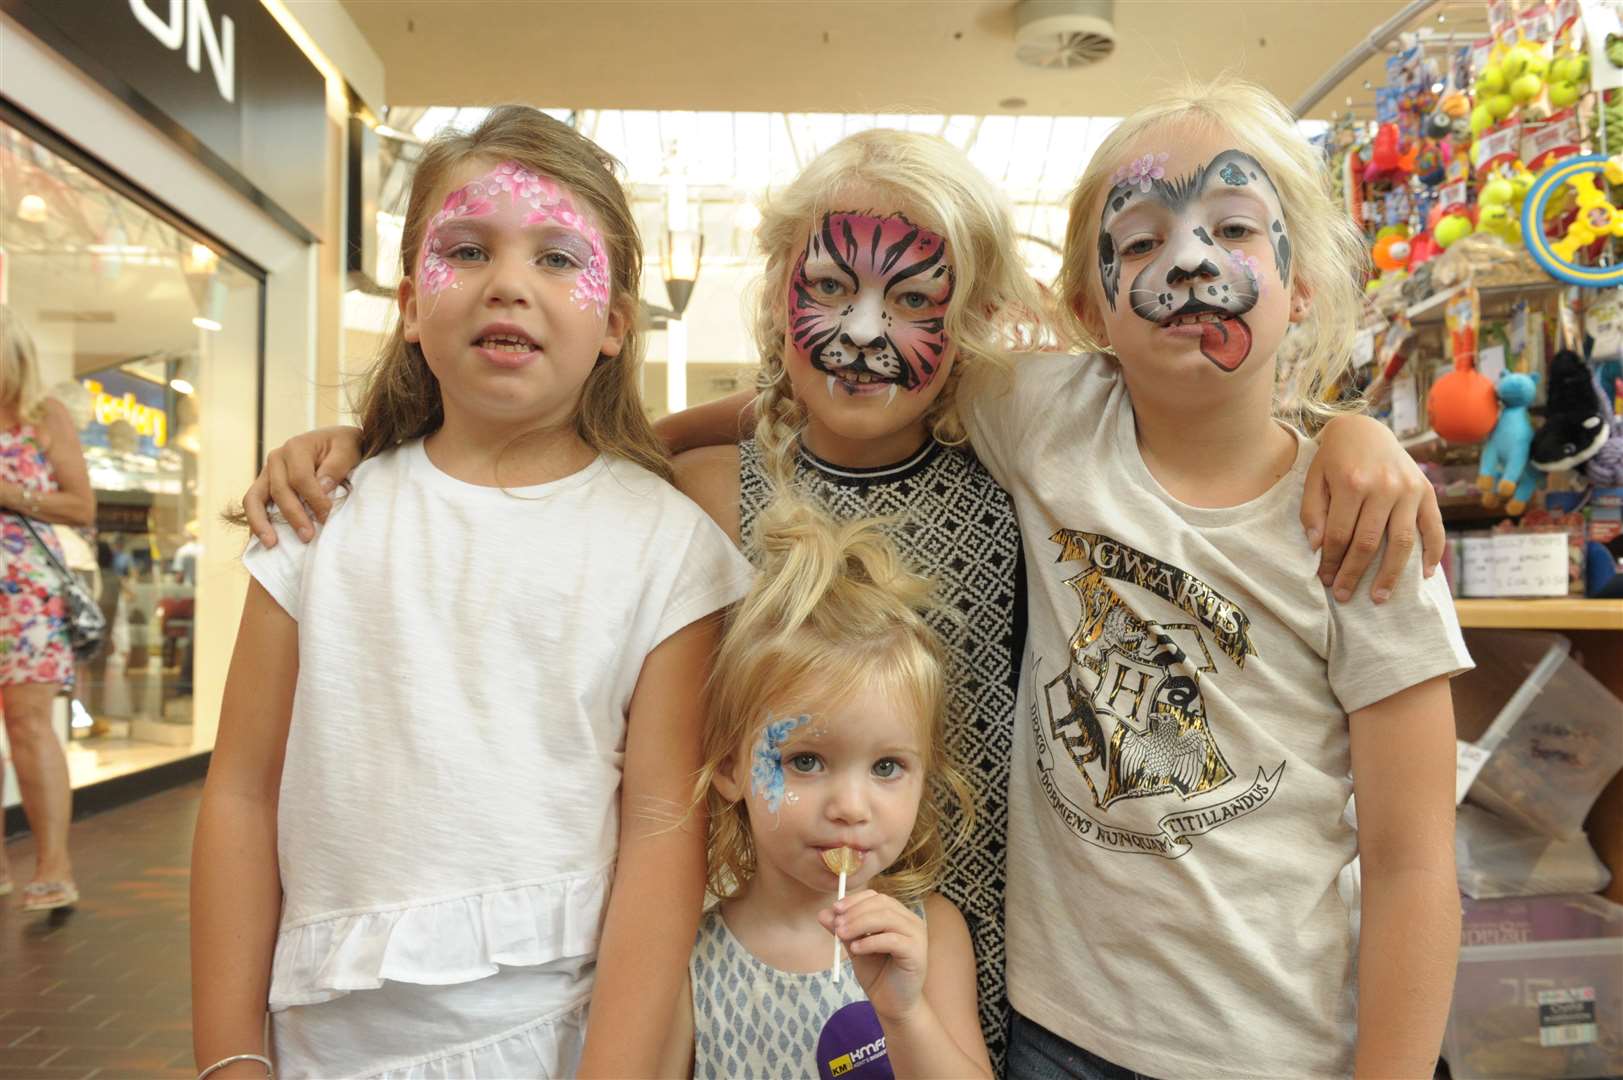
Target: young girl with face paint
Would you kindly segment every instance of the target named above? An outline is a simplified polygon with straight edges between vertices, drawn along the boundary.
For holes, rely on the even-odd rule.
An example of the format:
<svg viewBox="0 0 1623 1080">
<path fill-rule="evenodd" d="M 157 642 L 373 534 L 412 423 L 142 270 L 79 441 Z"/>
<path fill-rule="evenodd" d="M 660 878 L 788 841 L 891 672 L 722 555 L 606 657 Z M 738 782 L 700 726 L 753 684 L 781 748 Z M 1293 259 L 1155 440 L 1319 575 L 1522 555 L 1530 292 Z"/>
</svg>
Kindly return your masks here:
<svg viewBox="0 0 1623 1080">
<path fill-rule="evenodd" d="M 991 1076 L 977 1018 L 974 951 L 964 919 L 952 903 L 931 889 L 956 854 L 946 848 L 968 823 L 969 792 L 945 750 L 946 657 L 926 618 L 931 583 L 908 572 L 885 532 L 874 521 L 840 523 L 796 498 L 777 500 L 757 519 L 752 550 L 762 571 L 746 599 L 732 614 L 716 660 L 697 797 L 709 810 L 709 887 L 720 903 L 705 914 L 689 964 L 690 993 L 680 1008 L 662 1075 L 704 1077 Z M 828 855 L 842 849 L 856 857 L 841 900 Z M 831 975 L 830 931 L 846 949 Z M 938 799 L 949 801 L 961 828 L 953 835 Z"/>
<path fill-rule="evenodd" d="M 1101 144 L 1074 193 L 1059 292 L 1079 338 L 1108 355 L 1022 359 L 1011 394 L 978 398 L 967 419 L 974 447 L 1014 496 L 1025 531 L 1031 623 L 1023 665 L 1009 819 L 1008 974 L 1014 1017 L 1008 1061 L 1010 1077 L 1432 1076 L 1449 1003 L 1458 929 L 1452 841 L 1454 734 L 1448 678 L 1470 666 L 1446 586 L 1408 558 L 1387 602 L 1333 602 L 1295 528 L 1314 444 L 1273 416 L 1277 347 L 1293 323 L 1307 338 L 1299 398 L 1321 404 L 1347 362 L 1359 307 L 1360 238 L 1330 193 L 1323 162 L 1276 99 L 1249 84 L 1222 82 L 1181 93 L 1129 117 Z"/>
<path fill-rule="evenodd" d="M 703 895 L 702 835 L 679 821 L 700 761 L 701 705 L 720 610 L 744 594 L 750 567 L 712 522 L 664 481 L 668 468 L 641 412 L 635 311 L 641 244 L 610 159 L 575 131 L 532 108 L 496 108 L 476 131 L 435 138 L 417 164 L 404 230 L 399 324 L 368 381 L 361 411 L 363 462 L 321 536 L 305 543 L 283 523 L 278 545 L 251 544 L 243 559 L 252 576 L 196 835 L 192 902 L 194 1042 L 198 1064 L 215 1075 L 328 1076 L 649 1076 L 675 1009 Z"/>
<path fill-rule="evenodd" d="M 909 564 L 938 580 L 943 608 L 930 616 L 949 653 L 947 743 L 971 783 L 977 812 L 975 829 L 946 869 L 939 888 L 963 913 L 975 942 L 982 1028 L 992 1060 L 1001 1071 L 1006 1021 L 1003 909 L 1008 786 L 1015 731 L 1016 674 L 1025 630 L 1024 564 L 1011 498 L 963 443 L 965 403 L 996 391 L 1013 364 L 1012 349 L 1040 338 L 1043 302 L 1019 261 L 1012 222 L 1003 198 L 960 152 L 938 137 L 878 129 L 846 138 L 818 157 L 765 207 L 757 237 L 767 263 L 754 320 L 762 367 L 758 407 L 747 394 L 671 417 L 660 426 L 672 444 L 698 446 L 675 459 L 676 482 L 736 540 L 747 541 L 776 484 L 791 482 L 841 519 L 883 515 L 907 522 L 893 537 Z M 1334 421 L 1305 478 L 1304 524 L 1324 535 L 1322 572 L 1347 596 L 1368 566 L 1384 529 L 1412 543 L 1417 513 L 1426 521 L 1427 562 L 1434 567 L 1442 536 L 1430 486 L 1384 427 L 1363 417 Z M 359 445 L 352 428 L 301 435 L 273 454 L 244 501 L 251 524 L 269 545 L 267 498 L 309 536 L 330 505 L 326 491 L 354 465 Z M 1377 590 L 1394 580 L 1403 560 L 1388 558 L 1374 579 Z M 741 424 L 756 436 L 733 446 Z M 1346 547 L 1356 522 L 1359 547 Z"/>
</svg>

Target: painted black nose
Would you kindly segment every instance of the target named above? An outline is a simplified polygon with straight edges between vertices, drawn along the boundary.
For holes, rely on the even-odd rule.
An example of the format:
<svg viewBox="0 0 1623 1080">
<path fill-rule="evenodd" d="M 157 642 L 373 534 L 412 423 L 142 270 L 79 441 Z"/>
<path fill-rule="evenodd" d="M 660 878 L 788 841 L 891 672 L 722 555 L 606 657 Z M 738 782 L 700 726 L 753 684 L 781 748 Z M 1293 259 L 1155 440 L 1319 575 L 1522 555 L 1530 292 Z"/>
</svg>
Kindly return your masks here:
<svg viewBox="0 0 1623 1080">
<path fill-rule="evenodd" d="M 1219 268 L 1209 260 L 1202 260 L 1200 264 L 1191 271 L 1179 266 L 1175 266 L 1169 270 L 1166 281 L 1168 285 L 1178 285 L 1191 280 L 1203 277 L 1215 277 L 1220 275 Z"/>
<path fill-rule="evenodd" d="M 883 334 L 876 336 L 864 344 L 854 341 L 848 333 L 842 332 L 840 338 L 841 342 L 850 347 L 865 350 L 877 349 L 883 345 L 885 338 Z"/>
</svg>

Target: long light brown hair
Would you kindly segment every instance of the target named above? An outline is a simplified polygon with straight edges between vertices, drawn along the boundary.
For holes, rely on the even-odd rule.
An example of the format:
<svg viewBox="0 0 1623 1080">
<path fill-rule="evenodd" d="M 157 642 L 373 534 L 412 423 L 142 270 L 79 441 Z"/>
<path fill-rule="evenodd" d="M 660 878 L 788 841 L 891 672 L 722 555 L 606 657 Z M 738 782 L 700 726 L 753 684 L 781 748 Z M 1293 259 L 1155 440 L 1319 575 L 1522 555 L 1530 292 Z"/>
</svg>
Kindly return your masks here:
<svg viewBox="0 0 1623 1080">
<path fill-rule="evenodd" d="M 695 786 L 695 803 L 708 809 L 707 873 L 710 892 L 722 900 L 734 895 L 755 876 L 756 854 L 745 800 L 728 801 L 712 781 L 757 738 L 771 711 L 811 711 L 837 703 L 854 687 L 880 687 L 913 708 L 919 727 L 927 782 L 912 832 L 902 854 L 872 885 L 907 903 L 930 893 L 944 867 L 948 851 L 968 835 L 974 812 L 971 790 L 945 749 L 946 661 L 940 641 L 924 619 L 931 605 L 932 583 L 909 572 L 878 519 L 839 522 L 804 500 L 781 495 L 760 516 L 753 561 L 762 568 L 752 589 L 731 616 L 714 664 L 703 744 L 705 764 Z M 943 800 L 956 801 L 961 811 L 953 837 L 943 837 Z"/>
<path fill-rule="evenodd" d="M 637 322 L 643 246 L 612 157 L 573 128 L 525 105 L 497 106 L 472 132 L 445 131 L 426 144 L 416 165 L 407 206 L 401 244 L 402 274 L 413 277 L 433 199 L 455 170 L 471 159 L 496 163 L 511 161 L 559 182 L 592 209 L 599 225 L 610 260 L 611 307 L 627 321 L 622 346 L 616 357 L 600 355 L 583 388 L 574 420 L 577 435 L 591 448 L 630 460 L 668 480 L 671 475 L 668 459 L 643 410 L 639 391 L 645 343 Z M 399 319 L 366 378 L 360 397 L 362 455 L 368 459 L 405 441 L 429 435 L 444 423 L 439 385 L 418 345 L 406 341 Z"/>
<path fill-rule="evenodd" d="M 842 210 L 841 200 L 856 195 L 866 200 L 879 196 L 906 210 L 911 221 L 943 236 L 954 265 L 956 287 L 945 318 L 947 334 L 958 350 L 951 372 L 924 420 L 937 441 L 956 445 L 966 438 L 960 411 L 965 398 L 991 389 L 1011 370 L 1016 349 L 1033 347 L 1046 334 L 1046 302 L 1017 254 L 1015 228 L 1006 200 L 962 152 L 940 137 L 897 130 L 873 129 L 844 138 L 810 162 L 792 182 L 767 202 L 755 236 L 767 263 L 755 304 L 754 333 L 761 361 L 756 438 L 770 473 L 786 488 L 793 478 L 793 445 L 808 416 L 804 404 L 795 399 L 784 365 L 788 281 L 810 228 L 824 213 Z"/>
</svg>

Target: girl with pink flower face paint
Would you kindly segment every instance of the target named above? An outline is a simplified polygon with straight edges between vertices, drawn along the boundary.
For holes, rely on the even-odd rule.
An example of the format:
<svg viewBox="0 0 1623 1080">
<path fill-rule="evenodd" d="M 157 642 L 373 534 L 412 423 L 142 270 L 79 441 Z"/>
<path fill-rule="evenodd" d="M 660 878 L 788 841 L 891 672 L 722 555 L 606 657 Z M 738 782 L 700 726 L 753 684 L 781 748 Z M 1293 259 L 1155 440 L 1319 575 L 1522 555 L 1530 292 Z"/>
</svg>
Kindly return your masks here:
<svg viewBox="0 0 1623 1080">
<path fill-rule="evenodd" d="M 554 222 L 573 233 L 590 251 L 581 251 L 570 257 L 580 275 L 571 296 L 583 310 L 589 307 L 604 315 L 609 301 L 608 258 L 599 232 L 554 181 L 538 176 L 515 162 L 502 162 L 485 175 L 451 192 L 427 227 L 418 261 L 417 289 L 423 295 L 431 297 L 458 285 L 455 268 L 447 259 L 452 224 L 462 219 L 488 217 L 499 212 L 504 197 L 509 211 L 519 216 L 521 228 L 528 229 Z"/>
<path fill-rule="evenodd" d="M 721 611 L 744 594 L 753 573 L 727 537 L 674 487 L 642 407 L 637 307 L 642 255 L 635 219 L 608 156 L 578 132 L 529 107 L 494 108 L 474 132 L 445 131 L 417 159 L 404 230 L 399 326 L 386 340 L 359 400 L 364 457 L 326 530 L 251 543 L 242 560 L 251 575 L 236 655 L 221 705 L 220 734 L 200 815 L 193 875 L 194 1036 L 199 1068 L 266 1053 L 282 1078 L 383 1075 L 655 1076 L 703 905 L 703 830 L 674 826 L 700 766 L 702 702 Z"/>
</svg>

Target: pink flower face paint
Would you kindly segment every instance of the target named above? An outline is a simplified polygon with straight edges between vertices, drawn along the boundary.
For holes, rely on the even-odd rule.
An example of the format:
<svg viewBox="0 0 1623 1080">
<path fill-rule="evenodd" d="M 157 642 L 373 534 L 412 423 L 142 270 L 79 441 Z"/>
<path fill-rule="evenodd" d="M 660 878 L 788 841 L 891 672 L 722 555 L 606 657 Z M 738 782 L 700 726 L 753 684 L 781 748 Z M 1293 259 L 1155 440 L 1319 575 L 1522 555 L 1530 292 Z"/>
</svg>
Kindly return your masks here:
<svg viewBox="0 0 1623 1080">
<path fill-rule="evenodd" d="M 526 230 L 553 224 L 561 228 L 556 245 L 560 254 L 574 261 L 580 267 L 571 297 L 582 310 L 593 306 L 601 316 L 607 309 L 610 297 L 609 260 L 602 238 L 585 214 L 575 206 L 568 192 L 550 178 L 540 176 L 511 160 L 450 193 L 425 230 L 417 266 L 417 286 L 420 293 L 430 297 L 458 285 L 456 268 L 448 258 L 461 238 L 455 226 L 461 220 L 491 217 L 505 211 L 519 215 L 518 224 Z"/>
<path fill-rule="evenodd" d="M 1224 150 L 1186 177 L 1166 179 L 1162 165 L 1168 154 L 1143 155 L 1116 172 L 1101 215 L 1098 244 L 1100 278 L 1107 303 L 1114 312 L 1125 264 L 1137 269 L 1128 291 L 1128 301 L 1134 314 L 1161 327 L 1199 324 L 1201 354 L 1224 372 L 1236 371 L 1250 354 L 1253 333 L 1243 317 L 1256 305 L 1270 279 L 1289 289 L 1292 248 L 1285 231 L 1282 204 L 1270 177 L 1256 159 L 1240 150 Z M 1273 254 L 1273 274 L 1263 270 L 1257 258 L 1243 248 L 1261 249 L 1260 237 Z"/>
<path fill-rule="evenodd" d="M 789 278 L 787 300 L 790 335 L 796 354 L 816 370 L 827 374 L 827 393 L 858 396 L 884 393 L 892 402 L 898 390 L 918 391 L 932 384 L 949 341 L 944 322 L 956 281 L 944 238 L 896 213 L 881 217 L 855 212 L 831 212 L 815 228 Z"/>
</svg>

